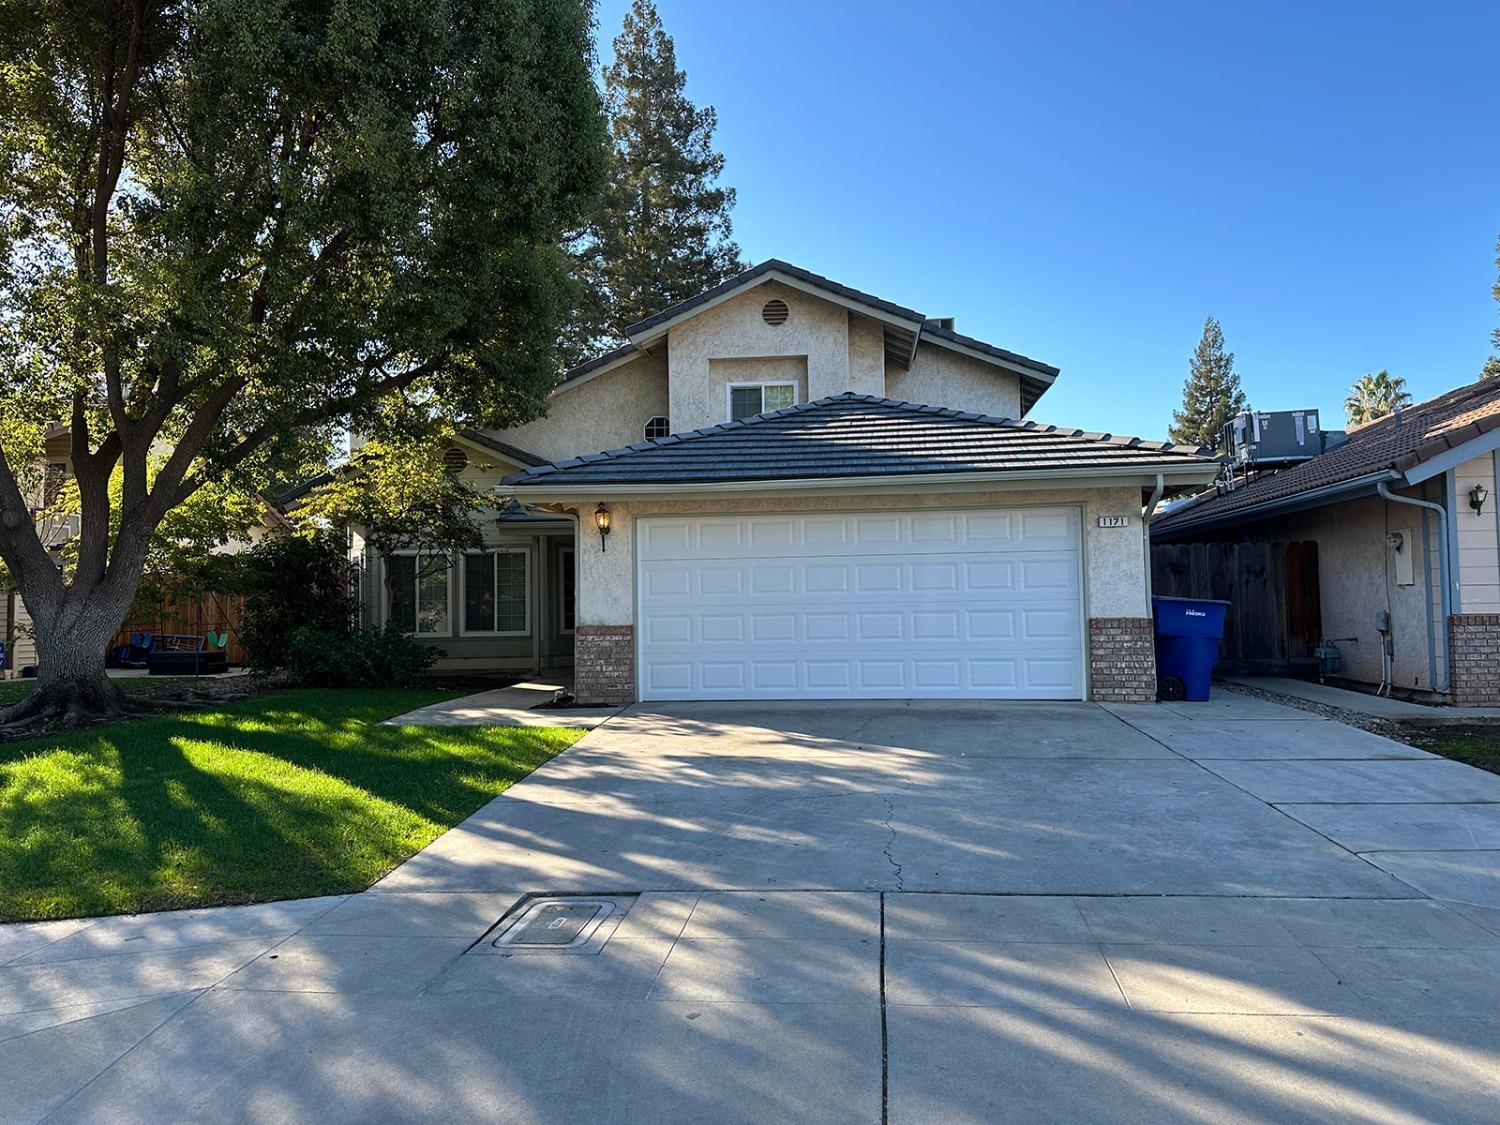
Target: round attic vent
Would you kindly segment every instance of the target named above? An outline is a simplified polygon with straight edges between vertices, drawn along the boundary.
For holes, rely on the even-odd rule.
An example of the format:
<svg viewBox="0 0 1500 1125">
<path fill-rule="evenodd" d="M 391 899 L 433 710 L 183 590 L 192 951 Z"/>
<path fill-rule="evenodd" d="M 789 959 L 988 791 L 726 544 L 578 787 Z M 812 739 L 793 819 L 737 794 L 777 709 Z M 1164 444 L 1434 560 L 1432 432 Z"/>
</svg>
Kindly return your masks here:
<svg viewBox="0 0 1500 1125">
<path fill-rule="evenodd" d="M 443 464 L 448 471 L 456 474 L 461 472 L 468 466 L 469 460 L 465 451 L 458 447 L 450 447 L 443 455 Z"/>
<path fill-rule="evenodd" d="M 766 323 L 773 326 L 779 326 L 787 320 L 789 315 L 789 308 L 785 301 L 778 298 L 773 298 L 764 305 L 762 311 L 763 318 Z"/>
</svg>

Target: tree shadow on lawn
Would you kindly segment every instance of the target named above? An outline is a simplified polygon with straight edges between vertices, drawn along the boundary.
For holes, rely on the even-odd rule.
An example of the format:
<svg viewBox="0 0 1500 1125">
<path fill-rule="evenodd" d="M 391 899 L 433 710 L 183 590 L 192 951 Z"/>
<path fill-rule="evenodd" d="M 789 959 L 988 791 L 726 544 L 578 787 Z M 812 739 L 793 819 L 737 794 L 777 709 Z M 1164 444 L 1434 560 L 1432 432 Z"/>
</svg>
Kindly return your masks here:
<svg viewBox="0 0 1500 1125">
<path fill-rule="evenodd" d="M 321 715 L 294 698 L 232 707 L 217 712 L 149 720 L 0 750 L 0 920 L 36 919 L 258 901 L 360 890 L 569 744 L 576 735 L 563 732 L 372 727 L 406 699 L 368 708 L 352 697 L 353 712 L 318 692 Z"/>
</svg>

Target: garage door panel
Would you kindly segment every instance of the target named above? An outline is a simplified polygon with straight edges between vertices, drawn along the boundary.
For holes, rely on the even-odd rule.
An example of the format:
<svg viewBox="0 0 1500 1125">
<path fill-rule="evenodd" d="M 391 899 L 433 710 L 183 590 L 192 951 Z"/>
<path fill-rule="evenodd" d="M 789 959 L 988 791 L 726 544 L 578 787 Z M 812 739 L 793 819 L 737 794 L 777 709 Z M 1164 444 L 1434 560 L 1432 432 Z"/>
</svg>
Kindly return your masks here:
<svg viewBox="0 0 1500 1125">
<path fill-rule="evenodd" d="M 1081 586 L 1078 512 L 1060 509 L 999 511 L 737 517 L 640 521 L 640 673 L 643 698 L 987 696 L 991 697 L 1080 698 L 1083 691 Z"/>
<path fill-rule="evenodd" d="M 642 636 L 648 645 L 663 651 L 676 643 L 697 646 L 763 644 L 784 641 L 802 644 L 828 644 L 843 648 L 851 641 L 962 641 L 1004 646 L 1006 641 L 1031 646 L 1053 640 L 1070 647 L 1077 641 L 1077 606 L 1055 599 L 1018 606 L 997 602 L 938 609 L 899 607 L 829 609 L 826 602 L 813 599 L 768 611 L 747 608 L 738 612 L 666 611 L 658 608 L 643 615 Z"/>
</svg>

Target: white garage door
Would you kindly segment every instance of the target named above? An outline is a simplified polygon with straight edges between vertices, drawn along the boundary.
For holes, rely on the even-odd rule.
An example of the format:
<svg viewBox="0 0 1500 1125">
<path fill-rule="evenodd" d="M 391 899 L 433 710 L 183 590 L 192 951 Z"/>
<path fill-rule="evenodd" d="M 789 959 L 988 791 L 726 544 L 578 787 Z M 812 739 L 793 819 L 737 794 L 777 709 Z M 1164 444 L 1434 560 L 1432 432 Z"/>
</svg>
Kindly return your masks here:
<svg viewBox="0 0 1500 1125">
<path fill-rule="evenodd" d="M 637 525 L 640 693 L 643 699 L 967 697 L 971 698 L 1078 699 L 1083 697 L 1083 635 L 1079 514 L 1075 508 L 641 519 Z"/>
</svg>

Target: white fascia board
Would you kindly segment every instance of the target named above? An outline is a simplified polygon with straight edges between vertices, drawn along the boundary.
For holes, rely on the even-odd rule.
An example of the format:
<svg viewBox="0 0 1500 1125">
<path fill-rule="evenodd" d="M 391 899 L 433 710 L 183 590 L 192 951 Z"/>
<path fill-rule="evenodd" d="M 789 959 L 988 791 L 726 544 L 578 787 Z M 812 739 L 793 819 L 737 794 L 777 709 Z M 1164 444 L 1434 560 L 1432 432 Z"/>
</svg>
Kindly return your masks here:
<svg viewBox="0 0 1500 1125">
<path fill-rule="evenodd" d="M 583 375 L 564 381 L 552 390 L 551 394 L 556 395 L 589 382 L 599 376 L 618 369 L 647 355 L 647 348 L 637 345 L 634 350 L 605 363 Z"/>
<path fill-rule="evenodd" d="M 1037 490 L 1057 485 L 1080 488 L 1155 487 L 1158 473 L 1172 483 L 1210 483 L 1220 470 L 1217 462 L 1206 465 L 1162 466 L 1132 470 L 1071 469 L 1028 472 L 929 474 L 779 480 L 680 482 L 653 484 L 577 484 L 550 486 L 544 483 L 497 486 L 528 504 L 567 500 L 588 500 L 608 497 L 645 499 L 676 496 L 813 495 L 829 493 L 858 494 L 862 493 Z"/>
<path fill-rule="evenodd" d="M 486 461 L 499 462 L 505 465 L 514 465 L 517 471 L 523 471 L 534 466 L 518 460 L 482 442 L 459 433 L 453 435 L 452 440 L 455 445 L 460 445 L 481 454 Z"/>
<path fill-rule="evenodd" d="M 1500 427 L 1424 461 L 1405 473 L 1405 478 L 1408 483 L 1415 485 L 1453 469 L 1475 458 L 1500 448 Z"/>
<path fill-rule="evenodd" d="M 919 342 L 945 348 L 1016 374 L 1026 376 L 1044 382 L 1050 386 L 1055 382 L 1057 376 L 1023 365 L 1010 362 L 996 356 L 965 345 L 961 343 L 944 339 L 935 335 L 923 335 L 919 336 Z"/>
<path fill-rule="evenodd" d="M 674 327 L 690 319 L 769 281 L 773 281 L 880 322 L 896 325 L 914 331 L 919 331 L 922 321 L 900 318 L 888 312 L 834 293 L 777 270 L 772 270 L 742 285 L 695 306 L 666 321 L 653 326 L 641 334 L 629 337 L 631 342 L 642 348 L 665 335 Z"/>
</svg>

